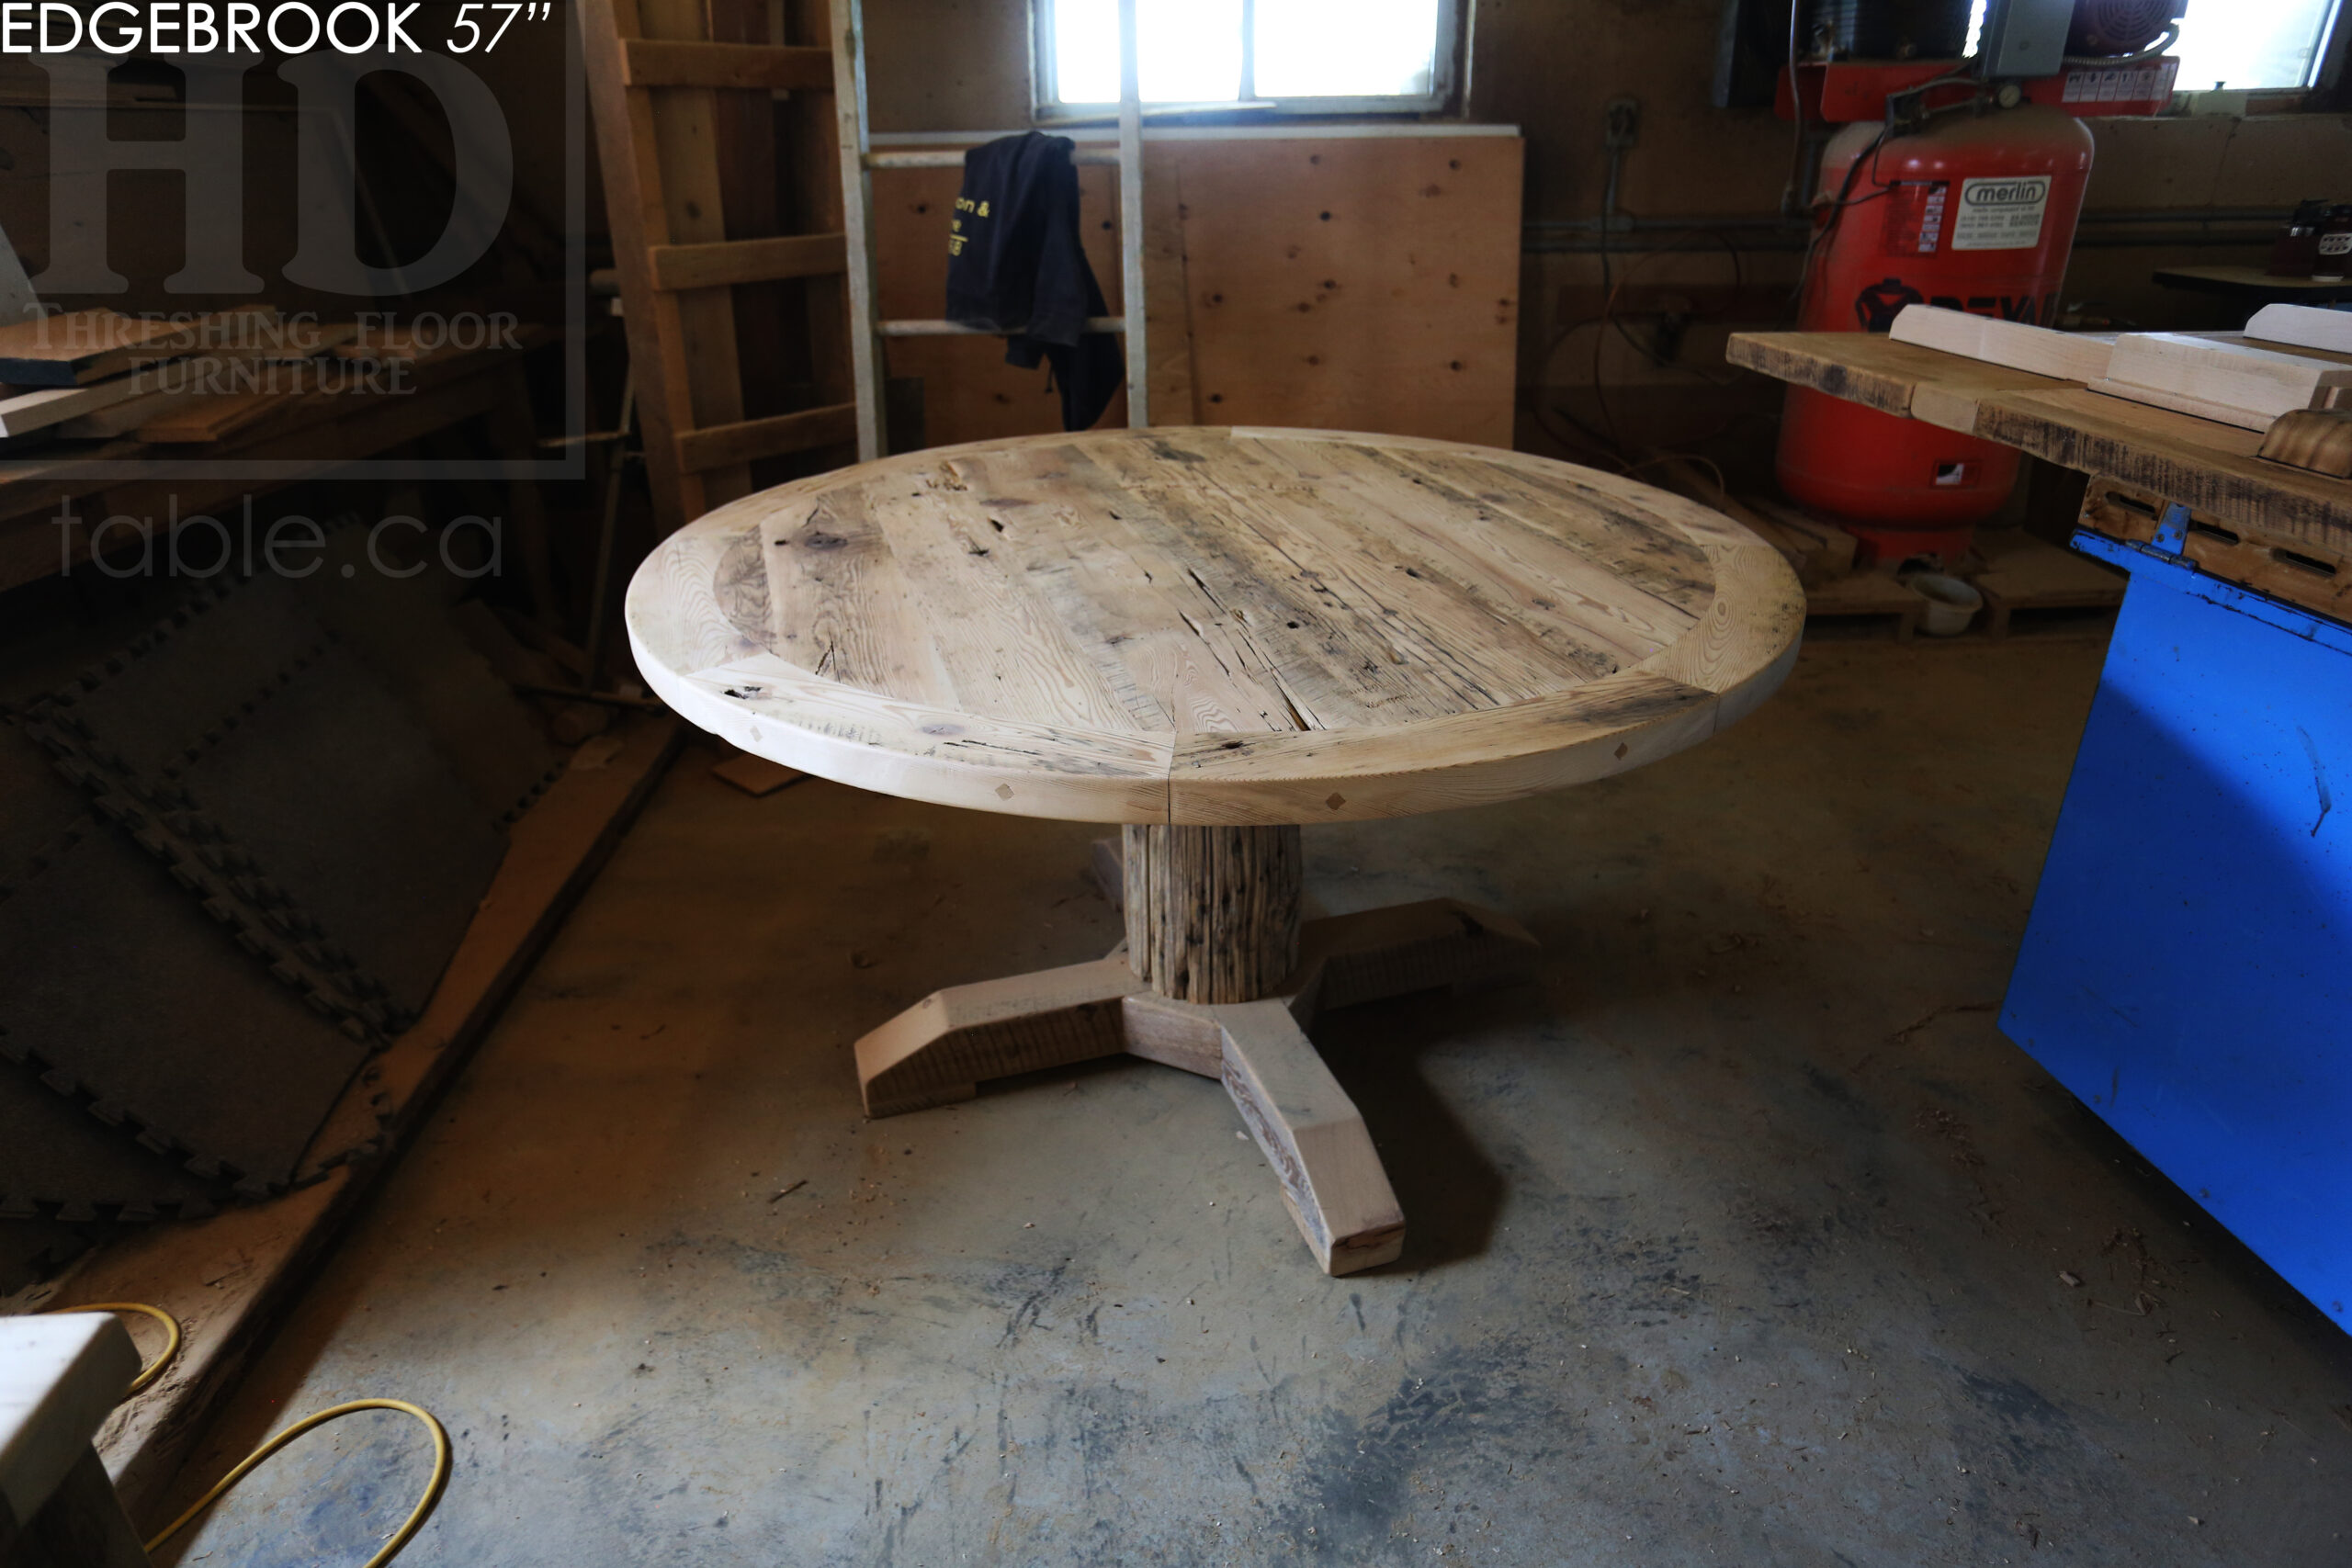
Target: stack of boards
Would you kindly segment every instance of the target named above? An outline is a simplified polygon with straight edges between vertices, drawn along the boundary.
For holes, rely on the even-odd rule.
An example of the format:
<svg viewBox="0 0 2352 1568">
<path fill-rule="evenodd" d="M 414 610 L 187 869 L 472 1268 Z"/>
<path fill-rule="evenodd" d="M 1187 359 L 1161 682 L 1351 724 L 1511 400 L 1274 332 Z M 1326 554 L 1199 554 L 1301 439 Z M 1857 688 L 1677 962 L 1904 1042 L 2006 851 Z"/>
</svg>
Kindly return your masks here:
<svg viewBox="0 0 2352 1568">
<path fill-rule="evenodd" d="M 109 439 L 129 435 L 157 444 L 186 445 L 217 442 L 249 425 L 289 399 L 356 384 L 353 375 L 332 363 L 421 357 L 402 343 L 388 342 L 381 331 L 364 338 L 356 325 L 285 318 L 272 307 L 259 306 L 204 315 L 165 319 L 132 317 L 104 310 L 66 312 L 0 326 L 0 439 L 16 446 L 22 438 Z"/>
<path fill-rule="evenodd" d="M 2094 391 L 2267 433 L 2282 416 L 2311 411 L 2352 412 L 2352 313 L 2278 303 L 2257 311 L 2243 333 L 2156 333 L 2109 336 L 2071 333 L 1931 306 L 1911 305 L 1896 317 L 1889 336 L 1896 340 L 2086 386 Z"/>
</svg>

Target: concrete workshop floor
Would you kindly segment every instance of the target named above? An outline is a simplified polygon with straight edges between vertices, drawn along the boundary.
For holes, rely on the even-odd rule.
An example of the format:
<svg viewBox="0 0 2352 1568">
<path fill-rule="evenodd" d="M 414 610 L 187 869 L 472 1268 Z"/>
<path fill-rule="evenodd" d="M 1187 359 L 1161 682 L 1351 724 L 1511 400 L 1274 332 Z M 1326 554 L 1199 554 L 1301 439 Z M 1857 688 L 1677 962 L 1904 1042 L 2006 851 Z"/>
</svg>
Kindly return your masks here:
<svg viewBox="0 0 2352 1568">
<path fill-rule="evenodd" d="M 1093 829 L 935 809 L 812 782 L 757 802 L 716 783 L 692 750 L 188 1469 L 192 1485 L 299 1412 L 366 1393 L 417 1399 L 447 1420 L 458 1454 L 448 1496 L 405 1565 L 1254 1562 L 2343 1564 L 2352 1547 L 2352 1344 L 2190 1207 L 1996 1032 L 1993 1021 L 2102 651 L 2095 639 L 1962 644 L 1816 643 L 1780 697 L 1726 737 L 1660 765 L 1560 796 L 1430 818 L 1308 830 L 1311 893 L 1333 911 L 1450 893 L 1515 911 L 1548 945 L 1541 987 L 1336 1014 L 1317 1036 L 1372 1123 L 1410 1223 L 1402 1265 L 1340 1281 L 1317 1274 L 1218 1085 L 1130 1060 L 1000 1087 L 969 1105 L 865 1124 L 849 1055 L 855 1035 L 938 986 L 1100 955 L 1118 933 L 1079 873 Z M 222 1566 L 353 1562 L 404 1512 L 424 1462 L 401 1417 L 364 1416 L 309 1440 L 236 1495 L 173 1561 Z"/>
</svg>

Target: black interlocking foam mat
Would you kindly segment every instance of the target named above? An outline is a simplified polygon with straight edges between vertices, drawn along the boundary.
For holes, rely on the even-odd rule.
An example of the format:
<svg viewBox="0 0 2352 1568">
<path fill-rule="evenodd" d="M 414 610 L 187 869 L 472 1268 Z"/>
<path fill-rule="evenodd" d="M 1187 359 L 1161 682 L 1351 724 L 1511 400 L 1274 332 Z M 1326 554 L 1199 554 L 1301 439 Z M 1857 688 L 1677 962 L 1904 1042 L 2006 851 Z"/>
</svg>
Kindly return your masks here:
<svg viewBox="0 0 2352 1568">
<path fill-rule="evenodd" d="M 301 582 L 278 577 L 196 593 L 170 616 L 55 693 L 50 709 L 32 716 L 62 732 L 65 740 L 99 766 L 124 777 L 152 780 L 166 776 L 242 721 L 245 709 L 286 674 L 326 648 L 329 635 L 302 604 Z"/>
<path fill-rule="evenodd" d="M 421 1012 L 503 856 L 503 836 L 406 708 L 338 643 L 328 648 L 180 773 L 191 807 L 219 825 L 257 867 L 255 882 L 324 928 L 327 953 L 385 987 L 398 1012 L 395 1029 Z"/>
<path fill-rule="evenodd" d="M 432 648 L 463 647 L 429 583 L 402 602 L 379 588 L 373 566 L 331 559 L 311 579 L 265 578 L 212 591 L 67 688 L 30 716 L 33 732 L 81 770 L 82 782 L 179 875 L 281 976 L 383 1040 L 419 1014 L 504 852 L 497 818 L 517 802 L 503 797 L 507 784 L 536 774 L 540 737 L 526 713 L 506 728 L 507 775 L 469 790 L 426 717 L 399 693 L 401 640 Z M 345 645 L 336 620 L 366 626 L 373 660 Z M 478 659 L 469 678 L 512 702 Z M 417 660 L 450 676 L 447 656 Z"/>
<path fill-rule="evenodd" d="M 110 578 L 86 566 L 74 573 L 45 579 L 7 591 L 0 605 L 0 709 L 10 709 L 45 695 L 164 618 L 191 594 L 190 583 L 145 577 Z"/>
<path fill-rule="evenodd" d="M 0 897 L 18 881 L 39 869 L 48 852 L 62 847 L 65 837 L 96 828 L 88 802 L 60 775 L 51 756 L 20 732 L 16 725 L 0 719 Z"/>
<path fill-rule="evenodd" d="M 84 836 L 0 899 L 0 949 L 8 969 L 0 1004 L 0 1052 L 54 1092 L 154 1150 L 190 1164 L 199 1178 L 225 1177 L 251 1195 L 285 1183 L 323 1114 L 368 1053 L 365 1044 L 337 1031 L 239 948 L 231 931 L 187 897 L 161 863 L 110 827 Z M 93 1175 L 117 1179 L 112 1170 L 52 1168 L 24 1179 L 37 1201 L 110 1199 L 85 1184 Z"/>
<path fill-rule="evenodd" d="M 28 1220 L 44 1216 L 40 1204 L 68 1206 L 77 1218 L 95 1218 L 97 1205 L 134 1216 L 208 1210 L 219 1184 L 203 1180 L 91 1115 L 84 1103 L 39 1080 L 41 1069 L 9 1029 L 10 1001 L 0 998 L 0 1217 Z M 0 721 L 0 917 L 18 889 L 40 884 L 45 872 L 86 836 L 112 831 L 91 813 L 89 803 L 57 773 L 51 758 L 9 724 Z M 30 1267 L 49 1253 L 57 1237 L 12 1229 L 0 1242 L 0 1269 Z M 18 965 L 40 962 L 39 953 L 12 953 L 0 967 L 9 977 L 4 999 L 17 996 Z"/>
<path fill-rule="evenodd" d="M 38 626 L 0 628 L 7 665 L 0 723 L 0 1217 L 173 1214 L 282 1183 L 358 1064 L 423 1009 L 503 856 L 501 827 L 557 777 L 566 754 L 460 631 L 451 610 L 466 585 L 435 570 L 400 578 L 378 572 L 360 528 L 335 530 L 316 574 L 165 588 L 77 584 L 80 604 L 49 584 Z M 36 696 L 32 671 L 54 685 Z"/>
<path fill-rule="evenodd" d="M 362 660 L 425 728 L 460 781 L 494 818 L 514 814 L 545 789 L 569 761 L 569 751 L 550 739 L 537 714 L 497 676 L 491 663 L 459 630 L 458 600 L 466 584 L 435 570 L 403 578 L 385 572 L 369 555 L 369 530 L 351 525 L 331 534 L 322 573 L 310 581 L 313 608 L 348 652 Z"/>
<path fill-rule="evenodd" d="M 45 1085 L 32 1067 L 0 1061 L 0 1220 L 59 1218 L 81 1221 L 193 1216 L 211 1212 L 227 1193 L 227 1183 L 201 1179 L 92 1115 L 85 1104 Z M 14 1238 L 0 1238 L 0 1247 L 17 1250 Z"/>
</svg>

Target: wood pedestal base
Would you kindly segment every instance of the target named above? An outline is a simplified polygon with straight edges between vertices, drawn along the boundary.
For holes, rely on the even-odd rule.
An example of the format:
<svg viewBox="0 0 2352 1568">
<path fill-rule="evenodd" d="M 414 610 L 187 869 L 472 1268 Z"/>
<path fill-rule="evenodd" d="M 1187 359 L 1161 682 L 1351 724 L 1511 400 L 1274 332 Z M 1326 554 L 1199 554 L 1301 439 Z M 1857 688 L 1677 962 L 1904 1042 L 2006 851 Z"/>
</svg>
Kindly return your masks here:
<svg viewBox="0 0 2352 1568">
<path fill-rule="evenodd" d="M 1447 986 L 1482 986 L 1526 977 L 1539 951 L 1534 939 L 1508 916 L 1442 898 L 1297 925 L 1297 959 L 1286 978 L 1259 1000 L 1195 1003 L 1159 994 L 1134 971 L 1126 947 L 1100 961 L 938 991 L 857 1042 L 856 1059 L 867 1114 L 881 1117 L 971 1099 L 979 1082 L 1123 1052 L 1222 1080 L 1281 1182 L 1285 1201 L 1320 1267 L 1337 1276 L 1392 1262 L 1402 1251 L 1404 1219 L 1360 1115 L 1303 1031 L 1317 1011 Z"/>
</svg>

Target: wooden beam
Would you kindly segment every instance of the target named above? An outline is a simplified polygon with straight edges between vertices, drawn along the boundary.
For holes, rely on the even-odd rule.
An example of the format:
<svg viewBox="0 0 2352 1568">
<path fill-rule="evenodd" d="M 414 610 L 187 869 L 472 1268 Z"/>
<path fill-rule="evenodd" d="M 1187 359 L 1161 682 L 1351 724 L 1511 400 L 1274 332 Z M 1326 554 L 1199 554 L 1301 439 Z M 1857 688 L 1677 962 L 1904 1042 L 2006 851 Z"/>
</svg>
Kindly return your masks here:
<svg viewBox="0 0 2352 1568">
<path fill-rule="evenodd" d="M 857 428 L 857 405 L 842 404 L 685 432 L 676 439 L 677 462 L 684 471 L 695 473 L 747 464 L 759 458 L 843 443 L 854 438 Z"/>
<path fill-rule="evenodd" d="M 959 149 L 869 152 L 864 157 L 864 167 L 870 171 L 963 168 L 966 152 Z M 1120 157 L 1116 152 L 1079 148 L 1071 153 L 1071 163 L 1080 166 L 1119 166 Z"/>
<path fill-rule="evenodd" d="M 815 402 L 821 405 L 854 402 L 856 392 L 849 346 L 848 250 L 838 125 L 832 96 L 796 95 L 777 105 L 786 161 L 784 195 L 791 230 L 808 232 L 843 232 L 845 269 L 838 276 L 813 275 L 800 284 Z M 829 47 L 829 9 L 823 0 L 785 0 L 787 40 Z"/>
<path fill-rule="evenodd" d="M 649 251 L 672 241 L 650 93 L 628 89 L 621 59 L 629 44 L 644 41 L 635 0 L 580 0 L 579 22 L 631 363 L 645 431 L 645 459 L 657 530 L 666 536 L 706 509 L 700 481 L 677 468 L 673 433 L 695 425 L 681 334 L 680 299 L 653 286 Z M 724 238 L 706 232 L 695 239 Z"/>
<path fill-rule="evenodd" d="M 829 91 L 834 84 L 831 52 L 823 48 L 634 38 L 623 40 L 620 59 L 622 85 L 634 88 L 702 88 Z"/>
<path fill-rule="evenodd" d="M 886 453 L 880 399 L 886 367 L 875 324 L 878 314 L 877 269 L 872 230 L 872 183 L 867 163 L 868 135 L 863 16 L 859 0 L 829 0 L 829 21 L 835 80 L 834 107 L 843 193 L 842 218 L 848 254 L 847 277 L 850 360 L 855 400 L 855 434 L 859 462 L 871 461 Z"/>
<path fill-rule="evenodd" d="M 986 328 L 974 327 L 942 319 L 899 319 L 876 322 L 876 334 L 886 338 L 978 335 L 1000 335 Z M 1105 316 L 1086 318 L 1085 330 L 1090 333 L 1126 333 L 1127 322 L 1125 317 Z"/>
<path fill-rule="evenodd" d="M 2344 481 L 2257 457 L 2262 435 L 2246 429 L 2075 388 L 1988 397 L 1981 402 L 1974 433 L 2065 467 L 2105 476 L 2189 507 L 2231 528 L 2259 532 L 2266 539 L 2324 555 L 2352 554 L 2352 488 Z"/>
<path fill-rule="evenodd" d="M 510 354 L 480 351 L 420 362 L 411 384 L 415 395 L 395 397 L 322 396 L 288 400 L 277 412 L 230 437 L 223 449 L 242 459 L 275 465 L 266 484 L 175 469 L 130 439 L 63 457 L 21 460 L 0 470 L 0 589 L 36 580 L 87 558 L 91 523 L 113 514 L 151 520 L 144 531 L 159 536 L 173 501 L 183 520 L 253 493 L 276 490 L 493 412 Z M 96 462 L 142 457 L 159 477 L 109 482 L 91 470 Z M 68 501 L 84 522 L 61 541 L 54 513 Z"/>
<path fill-rule="evenodd" d="M 841 274 L 846 266 L 844 236 L 837 232 L 651 247 L 650 252 L 654 288 L 670 291 L 775 281 L 789 278 Z"/>
<path fill-rule="evenodd" d="M 1102 960 L 939 990 L 856 1041 L 854 1050 L 866 1114 L 877 1118 L 970 1100 L 982 1081 L 1116 1054 L 1127 1049 L 1121 1001 L 1144 988 L 1121 953 Z"/>
<path fill-rule="evenodd" d="M 1125 827 L 1123 908 L 1129 959 L 1136 976 L 1161 996 L 1198 1003 L 1238 1003 L 1269 996 L 1288 976 L 1298 961 L 1303 857 L 1296 826 L 1229 828 L 1131 824 Z"/>
<path fill-rule="evenodd" d="M 664 229 L 646 241 L 649 246 L 720 243 L 743 234 L 731 231 L 720 140 L 723 121 L 717 89 L 684 88 L 661 91 L 630 91 L 625 96 L 649 107 Z M 674 332 L 665 332 L 664 352 L 683 366 L 683 375 L 673 392 L 672 435 L 741 423 L 752 412 L 745 402 L 737 312 L 733 297 L 722 289 L 656 294 L 665 310 L 656 324 L 674 323 Z M 635 0 L 641 37 L 708 47 L 711 12 L 705 0 Z M 729 464 L 685 471 L 681 488 L 690 516 L 749 494 L 753 487 L 747 466 Z"/>
<path fill-rule="evenodd" d="M 1285 1204 L 1319 1265 L 1331 1276 L 1350 1274 L 1396 1260 L 1402 1253 L 1406 1222 L 1362 1117 L 1282 999 L 1210 1007 L 1222 1031 L 1223 1082 L 1277 1179 Z"/>
<path fill-rule="evenodd" d="M 1126 323 L 1125 359 L 1128 425 L 1138 428 L 1150 425 L 1144 202 L 1136 0 L 1119 0 L 1121 98 L 1118 119 L 1119 231 L 1122 264 L 1122 307 Z"/>
<path fill-rule="evenodd" d="M 2352 360 L 2324 357 L 2316 351 L 2297 352 L 2215 340 L 2190 333 L 2127 333 L 2118 338 L 2105 378 L 2090 384 L 2094 390 L 2265 433 L 2278 417 L 2301 409 L 2341 407 L 2352 393 Z"/>
<path fill-rule="evenodd" d="M 0 437 L 14 437 L 101 411 L 143 395 L 136 378 L 119 375 L 113 379 L 85 386 L 48 387 L 18 392 L 0 399 Z"/>
<path fill-rule="evenodd" d="M 154 445 L 194 445 L 217 443 L 257 422 L 282 406 L 317 389 L 317 377 L 306 366 L 286 367 L 282 383 L 273 368 L 269 388 L 253 391 L 201 396 L 176 401 L 137 426 L 139 439 Z"/>
</svg>

